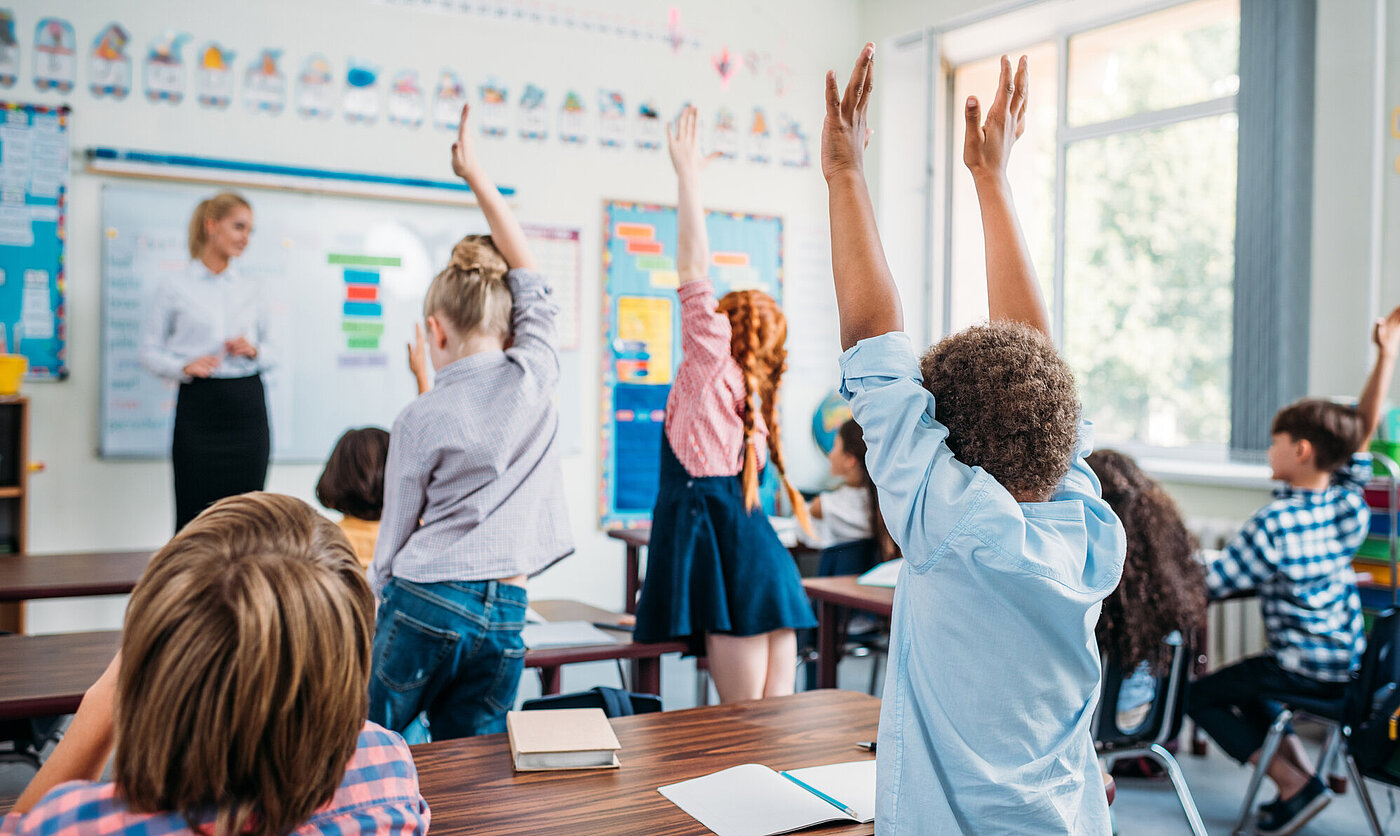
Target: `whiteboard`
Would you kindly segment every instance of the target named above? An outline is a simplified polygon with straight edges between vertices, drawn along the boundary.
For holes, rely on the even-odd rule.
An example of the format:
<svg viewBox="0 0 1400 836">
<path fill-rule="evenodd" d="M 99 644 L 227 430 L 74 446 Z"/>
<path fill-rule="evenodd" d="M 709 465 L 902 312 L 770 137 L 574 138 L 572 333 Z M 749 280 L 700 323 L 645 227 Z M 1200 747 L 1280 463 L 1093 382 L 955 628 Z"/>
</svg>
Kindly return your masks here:
<svg viewBox="0 0 1400 836">
<path fill-rule="evenodd" d="M 245 189 L 241 191 L 253 206 L 255 230 L 248 248 L 235 265 L 243 274 L 261 280 L 268 295 L 277 366 L 266 375 L 274 461 L 320 462 L 346 428 L 367 425 L 389 426 L 417 391 L 407 367 L 405 347 L 422 315 L 422 301 L 431 278 L 447 261 L 453 244 L 465 234 L 487 232 L 485 219 L 477 209 Z M 215 192 L 214 187 L 108 184 L 102 190 L 103 348 L 101 394 L 100 452 L 103 457 L 136 458 L 168 456 L 178 384 L 154 377 L 140 363 L 141 329 L 152 295 L 165 277 L 185 271 L 189 258 L 186 241 L 187 223 L 197 202 Z M 374 300 L 349 288 L 378 287 Z"/>
</svg>

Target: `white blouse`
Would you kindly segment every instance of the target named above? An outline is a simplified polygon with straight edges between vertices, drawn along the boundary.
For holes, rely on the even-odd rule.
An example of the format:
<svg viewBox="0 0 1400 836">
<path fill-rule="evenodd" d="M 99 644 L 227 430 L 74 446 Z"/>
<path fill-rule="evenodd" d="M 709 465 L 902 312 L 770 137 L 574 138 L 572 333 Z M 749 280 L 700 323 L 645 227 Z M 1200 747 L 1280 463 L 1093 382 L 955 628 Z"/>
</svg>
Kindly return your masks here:
<svg viewBox="0 0 1400 836">
<path fill-rule="evenodd" d="M 161 283 L 152 301 L 143 331 L 142 362 L 148 370 L 161 377 L 182 382 L 191 380 L 182 370 L 193 360 L 209 354 L 220 356 L 221 362 L 211 376 L 217 378 L 247 377 L 269 369 L 274 365 L 275 353 L 269 335 L 266 296 L 258 280 L 244 277 L 231 265 L 221 273 L 213 273 L 200 259 L 192 259 L 184 272 Z M 245 338 L 257 349 L 257 358 L 226 354 L 223 342 L 241 336 Z"/>
</svg>

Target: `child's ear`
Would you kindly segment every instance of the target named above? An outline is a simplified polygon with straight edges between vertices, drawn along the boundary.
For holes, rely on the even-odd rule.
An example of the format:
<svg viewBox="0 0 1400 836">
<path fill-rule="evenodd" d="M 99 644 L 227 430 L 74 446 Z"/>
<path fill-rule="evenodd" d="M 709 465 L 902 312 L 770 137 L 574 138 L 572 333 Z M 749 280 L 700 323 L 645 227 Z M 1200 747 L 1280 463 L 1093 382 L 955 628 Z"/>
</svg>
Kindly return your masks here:
<svg viewBox="0 0 1400 836">
<path fill-rule="evenodd" d="M 445 350 L 447 345 L 447 333 L 439 319 L 434 315 L 430 315 L 426 318 L 426 322 L 429 332 L 429 343 L 440 350 Z"/>
<path fill-rule="evenodd" d="M 1294 453 L 1296 461 L 1300 464 L 1314 465 L 1315 461 L 1315 451 L 1314 447 L 1308 439 L 1297 439 L 1294 443 Z"/>
</svg>

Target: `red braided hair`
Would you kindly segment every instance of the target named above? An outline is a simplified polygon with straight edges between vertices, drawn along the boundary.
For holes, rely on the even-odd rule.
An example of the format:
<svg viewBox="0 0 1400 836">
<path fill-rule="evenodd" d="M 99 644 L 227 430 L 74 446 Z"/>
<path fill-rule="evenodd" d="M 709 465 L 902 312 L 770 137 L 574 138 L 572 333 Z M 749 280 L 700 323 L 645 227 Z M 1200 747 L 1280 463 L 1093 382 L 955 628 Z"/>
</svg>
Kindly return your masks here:
<svg viewBox="0 0 1400 836">
<path fill-rule="evenodd" d="M 781 445 L 781 431 L 777 408 L 781 378 L 786 369 L 786 341 L 787 328 L 785 316 L 771 296 L 755 289 L 728 293 L 718 301 L 718 311 L 727 315 L 731 325 L 731 353 L 743 374 L 745 386 L 746 408 L 743 415 L 744 437 L 744 462 L 741 474 L 746 509 L 751 511 L 758 507 L 758 461 L 753 439 L 757 414 L 761 414 L 768 428 L 768 447 L 770 459 L 776 468 L 799 523 L 810 534 L 812 529 L 805 500 L 788 480 Z"/>
</svg>

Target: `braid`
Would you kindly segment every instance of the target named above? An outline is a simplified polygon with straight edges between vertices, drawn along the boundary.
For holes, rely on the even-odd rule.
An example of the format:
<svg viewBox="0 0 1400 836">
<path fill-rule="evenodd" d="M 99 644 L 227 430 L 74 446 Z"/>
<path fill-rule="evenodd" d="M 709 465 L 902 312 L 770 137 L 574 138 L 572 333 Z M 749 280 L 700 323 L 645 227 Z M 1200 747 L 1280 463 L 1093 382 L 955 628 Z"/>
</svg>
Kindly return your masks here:
<svg viewBox="0 0 1400 836">
<path fill-rule="evenodd" d="M 757 455 L 753 442 L 756 420 L 760 405 L 759 381 L 756 369 L 760 348 L 758 314 L 750 294 L 742 294 L 739 299 L 740 305 L 738 321 L 739 329 L 734 335 L 732 350 L 744 377 L 745 393 L 743 452 L 744 461 L 741 478 L 746 510 L 752 512 L 759 504 Z"/>
</svg>

